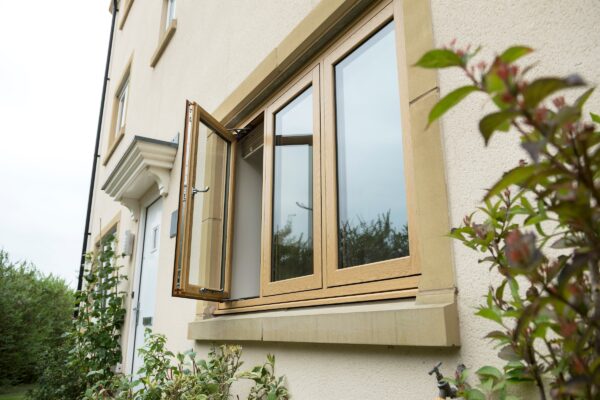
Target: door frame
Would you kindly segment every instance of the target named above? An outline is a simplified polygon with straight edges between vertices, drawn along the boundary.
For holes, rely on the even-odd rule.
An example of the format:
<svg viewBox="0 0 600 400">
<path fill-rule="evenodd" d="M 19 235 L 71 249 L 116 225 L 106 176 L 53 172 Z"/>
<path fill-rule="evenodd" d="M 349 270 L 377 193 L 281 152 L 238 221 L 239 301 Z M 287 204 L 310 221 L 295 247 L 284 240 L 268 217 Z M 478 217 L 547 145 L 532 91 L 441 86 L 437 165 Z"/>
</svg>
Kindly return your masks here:
<svg viewBox="0 0 600 400">
<path fill-rule="evenodd" d="M 141 281 L 142 266 L 145 237 L 145 233 L 147 218 L 147 209 L 162 198 L 154 187 L 150 192 L 142 197 L 140 201 L 141 205 L 135 248 L 135 259 L 133 271 L 133 278 L 130 293 L 134 291 L 134 297 L 129 297 L 129 306 L 127 310 L 129 314 L 129 331 L 127 335 L 126 360 L 127 371 L 133 376 L 135 372 L 133 371 L 134 355 L 136 339 L 136 333 L 137 327 L 135 315 L 133 309 L 139 305 L 139 297 Z M 160 255 L 160 241 L 158 250 Z M 162 220 L 162 211 L 161 213 L 161 222 Z"/>
</svg>

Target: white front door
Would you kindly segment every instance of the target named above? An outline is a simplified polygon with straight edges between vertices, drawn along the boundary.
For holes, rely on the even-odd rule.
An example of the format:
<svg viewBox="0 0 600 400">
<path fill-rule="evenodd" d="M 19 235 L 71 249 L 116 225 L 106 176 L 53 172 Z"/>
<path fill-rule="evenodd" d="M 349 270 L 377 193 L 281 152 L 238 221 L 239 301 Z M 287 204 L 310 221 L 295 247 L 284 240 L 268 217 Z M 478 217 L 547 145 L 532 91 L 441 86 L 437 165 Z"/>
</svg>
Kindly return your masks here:
<svg viewBox="0 0 600 400">
<path fill-rule="evenodd" d="M 133 298 L 132 321 L 134 329 L 134 335 L 133 339 L 131 373 L 135 374 L 143 364 L 143 360 L 138 353 L 138 349 L 144 346 L 144 332 L 146 328 L 152 329 L 155 311 L 157 278 L 159 259 L 160 227 L 162 212 L 162 197 L 146 208 L 144 228 L 142 256 L 139 265 L 137 282 L 139 282 L 137 289 L 134 292 Z"/>
</svg>

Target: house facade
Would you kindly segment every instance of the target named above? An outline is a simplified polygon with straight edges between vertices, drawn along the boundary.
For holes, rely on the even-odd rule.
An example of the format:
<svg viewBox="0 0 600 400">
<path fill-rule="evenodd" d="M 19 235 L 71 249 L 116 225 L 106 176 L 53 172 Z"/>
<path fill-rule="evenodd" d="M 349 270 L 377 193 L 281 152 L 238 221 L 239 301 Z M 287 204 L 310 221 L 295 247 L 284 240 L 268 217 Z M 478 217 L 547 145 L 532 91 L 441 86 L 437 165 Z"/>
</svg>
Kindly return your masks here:
<svg viewBox="0 0 600 400">
<path fill-rule="evenodd" d="M 491 104 L 474 96 L 439 122 L 427 127 L 427 115 L 440 96 L 465 83 L 457 71 L 436 72 L 412 67 L 423 53 L 457 38 L 459 46 L 484 45 L 482 54 L 489 57 L 513 44 L 528 44 L 537 50 L 528 61 L 539 62 L 534 74 L 562 75 L 577 72 L 593 84 L 599 82 L 600 4 L 596 1 L 559 2 L 400 0 L 123 0 L 114 12 L 116 21 L 91 214 L 91 238 L 116 232 L 127 276 L 127 318 L 123 334 L 123 371 L 130 373 L 141 366 L 135 350 L 142 346 L 145 327 L 166 335 L 173 352 L 195 348 L 203 355 L 213 343 L 241 343 L 246 365 L 262 364 L 268 352 L 277 355 L 277 374 L 285 374 L 294 399 L 434 399 L 437 386 L 428 371 L 441 360 L 448 375 L 460 362 L 473 367 L 497 363 L 496 351 L 482 338 L 492 325 L 472 315 L 494 277 L 474 254 L 445 235 L 479 204 L 485 189 L 524 156 L 514 135 L 498 136 L 485 148 L 476 124 Z M 598 94 L 589 99 L 590 108 L 600 109 Z M 242 385 L 235 388 L 242 398 L 247 389 Z"/>
</svg>

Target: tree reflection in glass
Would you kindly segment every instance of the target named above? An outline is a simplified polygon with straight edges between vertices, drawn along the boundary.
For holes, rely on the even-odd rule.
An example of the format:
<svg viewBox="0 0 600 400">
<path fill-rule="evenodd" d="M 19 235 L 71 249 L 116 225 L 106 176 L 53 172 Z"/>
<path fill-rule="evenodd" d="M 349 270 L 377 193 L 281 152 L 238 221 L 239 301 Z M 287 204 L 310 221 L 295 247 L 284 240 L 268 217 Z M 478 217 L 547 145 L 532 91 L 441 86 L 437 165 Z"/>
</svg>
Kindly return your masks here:
<svg viewBox="0 0 600 400">
<path fill-rule="evenodd" d="M 308 88 L 275 115 L 274 183 L 273 188 L 273 224 L 271 281 L 277 281 L 313 274 L 313 236 L 312 225 L 313 221 L 312 202 L 312 158 L 313 112 L 312 88 Z"/>
<path fill-rule="evenodd" d="M 336 124 L 337 155 L 338 209 L 338 267 L 343 268 L 408 256 L 408 240 L 406 199 L 403 160 L 402 134 L 395 40 L 393 23 L 389 23 L 335 66 Z"/>
</svg>

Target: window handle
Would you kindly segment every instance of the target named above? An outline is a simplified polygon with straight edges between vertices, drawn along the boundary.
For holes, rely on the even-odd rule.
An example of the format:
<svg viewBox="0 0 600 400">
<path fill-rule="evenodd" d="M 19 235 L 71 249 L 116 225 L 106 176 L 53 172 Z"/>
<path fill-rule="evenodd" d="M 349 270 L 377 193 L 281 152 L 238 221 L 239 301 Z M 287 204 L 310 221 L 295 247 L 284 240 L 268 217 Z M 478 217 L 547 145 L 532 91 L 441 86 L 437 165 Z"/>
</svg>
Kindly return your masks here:
<svg viewBox="0 0 600 400">
<path fill-rule="evenodd" d="M 204 193 L 208 192 L 210 188 L 207 186 L 203 189 L 199 189 L 192 187 L 192 196 L 196 195 L 198 193 Z"/>
</svg>

